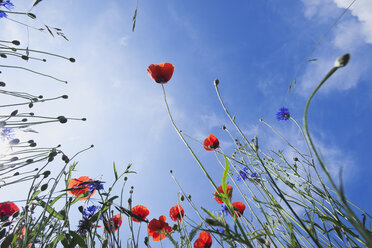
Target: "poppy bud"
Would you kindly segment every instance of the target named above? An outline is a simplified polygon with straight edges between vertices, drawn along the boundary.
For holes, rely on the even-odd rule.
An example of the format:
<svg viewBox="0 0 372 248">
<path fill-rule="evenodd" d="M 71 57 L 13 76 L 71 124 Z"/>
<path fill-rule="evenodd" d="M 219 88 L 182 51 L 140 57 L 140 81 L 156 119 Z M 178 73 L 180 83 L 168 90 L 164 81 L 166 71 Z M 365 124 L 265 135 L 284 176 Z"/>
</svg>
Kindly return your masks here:
<svg viewBox="0 0 372 248">
<path fill-rule="evenodd" d="M 0 54 L 0 57 L 5 58 L 6 58 L 8 57 L 4 54 Z"/>
<path fill-rule="evenodd" d="M 27 16 L 33 19 L 36 19 L 36 15 L 32 13 L 27 13 Z"/>
<path fill-rule="evenodd" d="M 30 147 L 34 147 L 38 144 L 34 143 L 30 143 L 29 147 L 30 145 Z"/>
<path fill-rule="evenodd" d="M 214 85 L 217 86 L 218 86 L 219 82 L 219 80 L 217 79 L 214 80 Z"/>
<path fill-rule="evenodd" d="M 21 44 L 20 43 L 18 40 L 13 40 L 12 43 L 13 44 L 17 46 Z"/>
<path fill-rule="evenodd" d="M 63 124 L 67 122 L 67 120 L 64 116 L 60 116 L 56 118 L 60 121 L 59 122 Z"/>
<path fill-rule="evenodd" d="M 75 58 L 69 58 L 69 61 L 73 63 L 76 61 Z"/>
<path fill-rule="evenodd" d="M 5 87 L 6 85 L 4 82 L 0 81 L 0 87 Z"/>
<path fill-rule="evenodd" d="M 28 164 L 33 162 L 33 159 L 27 159 L 26 162 Z"/>
<path fill-rule="evenodd" d="M 14 110 L 10 115 L 10 116 L 14 116 L 17 115 L 18 111 L 19 110 Z"/>
<path fill-rule="evenodd" d="M 297 162 L 298 161 L 299 161 L 297 157 L 294 157 L 293 160 Z"/>
<path fill-rule="evenodd" d="M 68 95 L 62 95 L 63 100 L 64 99 L 68 99 Z"/>
<path fill-rule="evenodd" d="M 28 61 L 29 59 L 29 57 L 25 55 L 23 55 L 20 57 L 24 60 Z"/>
<path fill-rule="evenodd" d="M 24 118 L 20 121 L 24 122 L 27 122 L 27 118 Z"/>
<path fill-rule="evenodd" d="M 17 172 L 12 176 L 17 176 L 21 173 Z"/>
<path fill-rule="evenodd" d="M 337 59 L 335 62 L 334 67 L 339 68 L 343 67 L 347 65 L 350 59 L 350 54 L 346 53 L 348 54 L 345 54 Z"/>
<path fill-rule="evenodd" d="M 49 184 L 43 184 L 41 187 L 41 191 L 45 191 L 47 189 L 48 185 Z"/>
</svg>

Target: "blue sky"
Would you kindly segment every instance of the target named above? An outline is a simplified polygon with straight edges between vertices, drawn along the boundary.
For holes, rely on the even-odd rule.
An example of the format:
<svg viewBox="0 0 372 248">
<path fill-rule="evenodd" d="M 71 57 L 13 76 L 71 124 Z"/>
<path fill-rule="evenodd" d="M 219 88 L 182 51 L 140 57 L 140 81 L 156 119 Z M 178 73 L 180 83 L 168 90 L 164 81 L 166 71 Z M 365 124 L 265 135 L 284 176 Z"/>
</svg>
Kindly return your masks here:
<svg viewBox="0 0 372 248">
<path fill-rule="evenodd" d="M 372 4 L 369 0 L 358 0 L 310 56 L 318 60 L 307 63 L 298 71 L 300 65 L 315 45 L 349 4 L 351 0 L 281 1 L 236 1 L 232 3 L 211 1 L 139 1 L 136 31 L 131 33 L 133 12 L 136 7 L 136 1 L 85 1 L 49 1 L 41 2 L 32 12 L 38 16 L 37 23 L 26 19 L 26 23 L 38 26 L 44 24 L 62 28 L 70 42 L 31 30 L 29 36 L 29 46 L 77 58 L 74 64 L 48 57 L 48 63 L 30 63 L 26 66 L 69 80 L 67 85 L 21 72 L 26 80 L 18 80 L 18 72 L 9 70 L 1 75 L 9 89 L 24 90 L 47 96 L 69 94 L 69 101 L 34 106 L 36 112 L 88 118 L 87 122 L 70 122 L 64 126 L 54 125 L 39 129 L 40 134 L 35 137 L 40 145 L 61 144 L 69 155 L 94 143 L 95 148 L 79 156 L 79 165 L 74 176 L 86 175 L 106 181 L 112 180 L 113 174 L 111 170 L 113 160 L 123 171 L 129 162 L 138 173 L 129 177 L 129 184 L 134 186 L 134 204 L 143 204 L 150 208 L 150 218 L 157 218 L 163 214 L 168 215 L 170 207 L 177 203 L 178 188 L 169 175 L 171 168 L 185 190 L 190 193 L 197 206 L 207 206 L 212 210 L 220 210 L 211 196 L 213 190 L 171 126 L 162 97 L 161 87 L 149 78 L 146 71 L 148 65 L 169 62 L 176 66 L 172 80 L 165 86 L 173 115 L 180 129 L 202 142 L 211 132 L 218 137 L 224 150 L 231 153 L 232 142 L 221 128 L 224 124 L 232 128 L 221 107 L 215 93 L 213 79 L 219 78 L 222 97 L 244 131 L 250 137 L 258 136 L 263 147 L 268 150 L 289 149 L 266 127 L 257 120 L 262 118 L 273 125 L 297 146 L 303 149 L 304 145 L 294 124 L 289 122 L 277 122 L 275 115 L 279 108 L 285 106 L 298 121 L 302 120 L 304 105 L 311 91 L 329 70 L 338 56 L 350 51 L 352 59 L 347 67 L 339 70 L 323 87 L 313 101 L 309 114 L 309 124 L 311 132 L 334 176 L 338 175 L 339 168 L 344 167 L 344 180 L 347 196 L 365 210 L 371 213 L 372 185 L 372 170 L 369 159 L 372 136 L 370 131 L 372 91 L 369 59 L 372 55 Z M 18 39 L 27 44 L 27 29 L 6 19 L 0 19 L 0 39 Z M 197 143 L 189 142 L 218 183 L 222 172 L 212 152 L 207 152 Z M 0 193 L 0 201 L 24 199 L 24 192 L 19 190 L 16 194 Z M 15 10 L 26 10 L 30 8 L 28 1 L 17 1 Z M 287 89 L 297 73 L 297 86 L 288 94 Z"/>
</svg>

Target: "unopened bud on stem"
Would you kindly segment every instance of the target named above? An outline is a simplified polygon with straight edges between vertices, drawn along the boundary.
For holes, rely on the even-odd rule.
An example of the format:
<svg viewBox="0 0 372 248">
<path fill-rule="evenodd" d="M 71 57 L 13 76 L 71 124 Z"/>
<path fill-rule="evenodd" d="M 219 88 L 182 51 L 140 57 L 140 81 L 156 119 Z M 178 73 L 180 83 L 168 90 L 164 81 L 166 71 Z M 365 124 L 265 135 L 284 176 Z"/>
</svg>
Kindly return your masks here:
<svg viewBox="0 0 372 248">
<path fill-rule="evenodd" d="M 349 55 L 348 53 L 338 58 L 335 62 L 334 66 L 338 68 L 339 68 L 343 67 L 347 65 L 350 59 L 350 53 Z"/>
</svg>

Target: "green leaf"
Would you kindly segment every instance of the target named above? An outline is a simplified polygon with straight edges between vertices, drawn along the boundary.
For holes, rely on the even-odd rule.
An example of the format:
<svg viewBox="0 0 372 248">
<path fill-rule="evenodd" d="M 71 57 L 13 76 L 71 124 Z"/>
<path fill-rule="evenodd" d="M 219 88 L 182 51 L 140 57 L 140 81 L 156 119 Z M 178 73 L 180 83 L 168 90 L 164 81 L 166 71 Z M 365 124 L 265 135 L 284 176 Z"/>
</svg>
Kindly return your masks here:
<svg viewBox="0 0 372 248">
<path fill-rule="evenodd" d="M 117 169 L 115 163 L 114 161 L 113 166 L 115 178 L 115 180 L 119 180 L 118 179 Z"/>
<path fill-rule="evenodd" d="M 73 237 L 73 241 L 77 243 L 79 246 L 80 247 L 87 248 L 87 246 L 83 238 L 75 232 L 71 231 L 69 232 L 72 237 Z"/>
<path fill-rule="evenodd" d="M 132 32 L 134 32 L 136 23 L 137 11 L 137 7 L 134 13 L 133 20 Z"/>
<path fill-rule="evenodd" d="M 53 216 L 59 219 L 59 220 L 63 220 L 64 219 L 63 215 L 62 215 L 55 210 L 54 208 L 50 207 L 50 205 L 48 205 L 43 201 L 39 199 L 38 200 L 39 205 L 46 209 L 47 212 Z"/>
<path fill-rule="evenodd" d="M 192 229 L 189 233 L 189 240 L 192 241 L 196 234 L 200 229 L 202 227 L 202 223 L 200 224 L 196 227 Z"/>
<path fill-rule="evenodd" d="M 223 191 L 227 196 L 228 191 L 227 193 L 227 178 L 229 170 L 229 163 L 227 158 L 224 154 L 225 162 L 225 167 L 222 179 L 222 187 Z"/>
</svg>

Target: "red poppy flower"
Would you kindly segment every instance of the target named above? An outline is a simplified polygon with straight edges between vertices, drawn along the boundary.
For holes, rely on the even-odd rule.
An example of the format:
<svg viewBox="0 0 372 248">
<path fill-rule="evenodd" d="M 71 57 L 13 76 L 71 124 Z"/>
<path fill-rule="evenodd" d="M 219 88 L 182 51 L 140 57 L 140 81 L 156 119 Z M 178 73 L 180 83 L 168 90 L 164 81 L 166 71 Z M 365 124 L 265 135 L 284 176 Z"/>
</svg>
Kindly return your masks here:
<svg viewBox="0 0 372 248">
<path fill-rule="evenodd" d="M 1 219 L 12 216 L 14 213 L 19 211 L 19 209 L 16 204 L 15 204 L 12 202 L 6 201 L 8 202 L 4 202 L 0 203 L 0 217 Z"/>
<path fill-rule="evenodd" d="M 229 185 L 227 185 L 227 192 L 230 199 L 232 198 L 232 194 L 233 188 Z M 214 195 L 214 199 L 220 204 L 224 203 L 217 195 L 217 191 L 215 191 Z M 225 193 L 222 188 L 222 186 L 219 186 L 218 189 L 219 193 Z"/>
<path fill-rule="evenodd" d="M 143 219 L 141 220 L 139 220 L 134 217 L 132 217 L 132 220 L 135 222 L 141 222 L 139 221 L 145 220 L 145 218 L 149 215 L 149 211 L 147 207 L 142 205 L 137 205 L 132 208 L 132 213 L 141 217 Z"/>
<path fill-rule="evenodd" d="M 164 222 L 166 221 L 166 216 L 163 215 L 159 217 L 159 220 L 155 219 L 152 219 L 149 224 L 148 227 L 148 232 L 149 236 L 153 237 L 153 241 L 158 241 L 162 240 L 166 237 L 168 237 L 166 235 L 171 233 L 172 232 L 172 228 L 170 227 L 168 223 Z"/>
<path fill-rule="evenodd" d="M 181 205 L 178 204 L 176 205 L 171 208 L 169 213 L 170 217 L 173 221 L 177 221 L 178 220 L 182 221 L 182 220 L 184 216 L 184 211 Z"/>
<path fill-rule="evenodd" d="M 212 239 L 211 234 L 205 231 L 201 231 L 198 238 L 194 243 L 194 248 L 210 248 L 212 245 Z"/>
<path fill-rule="evenodd" d="M 118 214 L 114 216 L 113 216 L 107 224 L 108 228 L 110 228 L 110 230 L 112 230 L 117 231 L 122 224 L 123 218 L 121 215 L 122 214 Z"/>
<path fill-rule="evenodd" d="M 147 71 L 149 75 L 155 82 L 164 84 L 168 82 L 171 78 L 173 74 L 174 70 L 174 66 L 170 63 L 162 63 L 158 65 L 154 64 L 152 64 L 148 67 Z"/>
<path fill-rule="evenodd" d="M 90 189 L 87 183 L 86 182 L 92 181 L 92 179 L 86 176 L 82 176 L 78 178 L 74 178 L 69 181 L 68 188 L 69 189 L 68 192 L 73 195 L 78 196 L 90 190 Z M 80 199 L 81 200 L 85 200 L 92 196 L 95 192 L 95 189 L 92 193 L 87 196 Z M 74 190 L 69 190 L 72 189 Z"/>
<path fill-rule="evenodd" d="M 204 141 L 204 146 L 205 150 L 210 151 L 218 148 L 219 146 L 219 141 L 213 134 L 209 134 L 209 135 Z"/>
<path fill-rule="evenodd" d="M 243 203 L 238 201 L 239 202 L 233 202 L 232 204 L 234 208 L 236 217 L 241 217 L 243 214 L 246 207 Z"/>
</svg>

